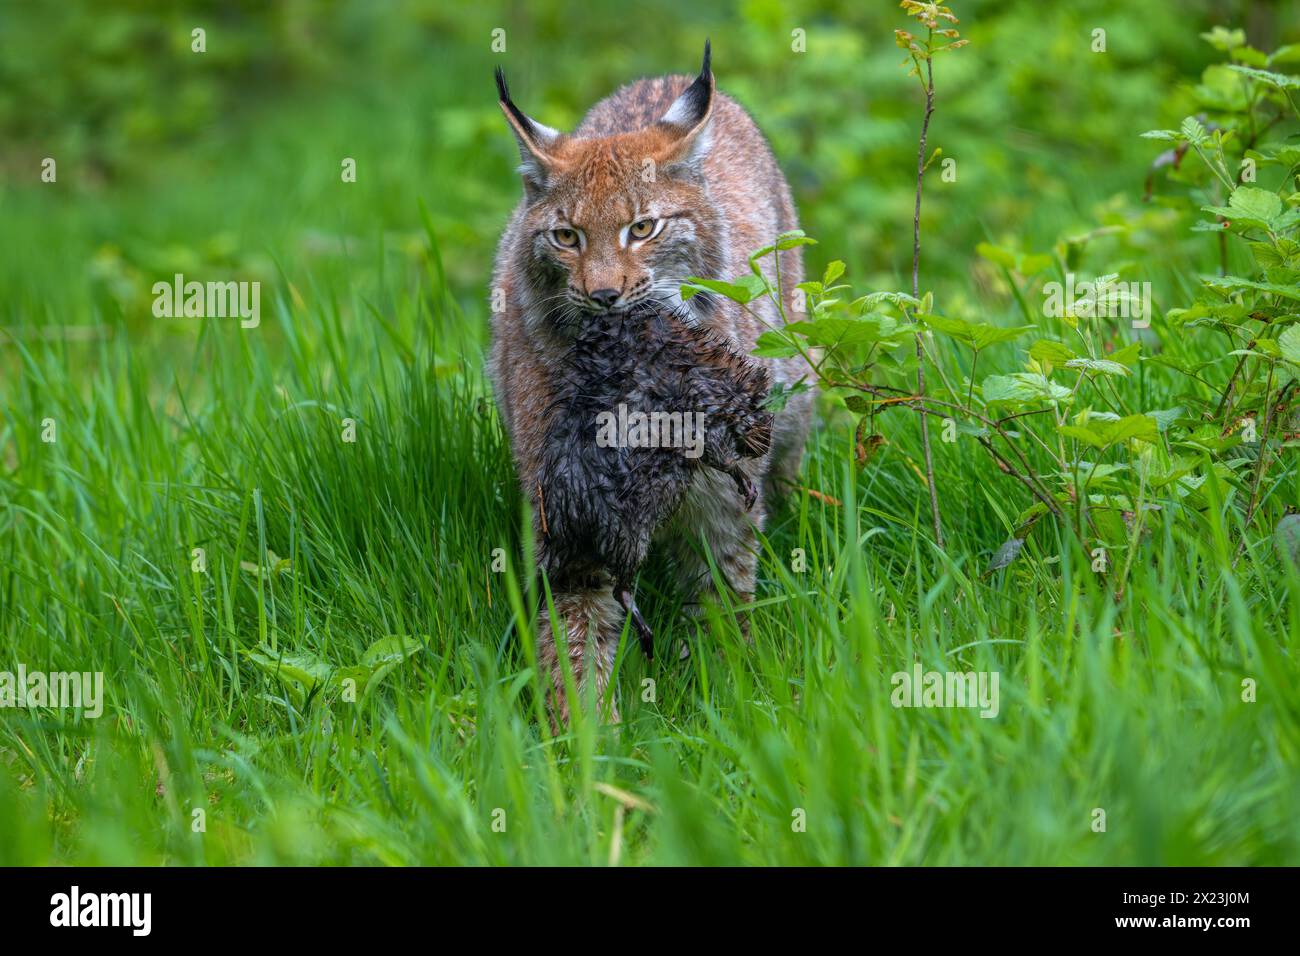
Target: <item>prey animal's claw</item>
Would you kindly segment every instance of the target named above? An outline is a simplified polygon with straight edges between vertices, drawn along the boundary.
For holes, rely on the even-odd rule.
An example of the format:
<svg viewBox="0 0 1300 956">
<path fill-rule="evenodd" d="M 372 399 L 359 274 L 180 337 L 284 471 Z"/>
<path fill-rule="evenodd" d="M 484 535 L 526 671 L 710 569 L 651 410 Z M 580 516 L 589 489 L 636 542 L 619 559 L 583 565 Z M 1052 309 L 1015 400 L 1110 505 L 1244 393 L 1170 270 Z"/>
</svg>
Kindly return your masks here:
<svg viewBox="0 0 1300 956">
<path fill-rule="evenodd" d="M 618 600 L 626 612 L 630 615 L 634 627 L 637 632 L 640 644 L 648 660 L 653 660 L 653 631 L 648 624 L 637 606 L 630 590 L 625 588 L 618 591 Z"/>
<path fill-rule="evenodd" d="M 748 513 L 753 508 L 757 498 L 757 488 L 747 475 L 737 466 L 733 466 L 729 471 L 744 502 L 744 510 Z"/>
</svg>

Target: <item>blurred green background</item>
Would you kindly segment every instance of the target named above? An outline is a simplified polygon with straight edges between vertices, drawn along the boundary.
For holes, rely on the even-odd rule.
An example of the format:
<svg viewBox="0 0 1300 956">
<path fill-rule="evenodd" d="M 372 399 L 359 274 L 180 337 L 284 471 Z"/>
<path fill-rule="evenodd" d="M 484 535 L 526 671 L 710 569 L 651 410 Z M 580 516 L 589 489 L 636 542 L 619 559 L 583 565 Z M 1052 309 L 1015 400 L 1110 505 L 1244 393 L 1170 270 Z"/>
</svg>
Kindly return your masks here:
<svg viewBox="0 0 1300 956">
<path fill-rule="evenodd" d="M 753 111 L 793 185 L 805 229 L 823 241 L 810 265 L 842 257 L 857 278 L 894 287 L 910 267 L 910 223 L 919 97 L 891 33 L 907 21 L 893 2 L 675 1 L 633 8 L 621 3 L 453 3 L 446 0 L 340 0 L 336 2 L 6 2 L 0 9 L 1 316 L 6 325 L 65 323 L 93 304 L 98 319 L 146 334 L 151 281 L 178 271 L 276 280 L 351 254 L 351 240 L 386 238 L 385 260 L 350 264 L 346 278 L 354 290 L 384 268 L 422 270 L 426 253 L 418 204 L 427 205 L 455 295 L 466 303 L 484 300 L 494 242 L 517 195 L 514 148 L 496 107 L 491 70 L 503 64 L 522 107 L 550 125 L 570 129 L 594 101 L 640 75 L 695 71 L 704 37 L 712 37 L 718 83 Z M 1214 24 L 1244 25 L 1254 46 L 1268 50 L 1297 37 L 1300 5 L 1189 0 L 1178 4 L 971 2 L 955 6 L 970 47 L 939 60 L 932 143 L 958 162 L 956 183 L 934 182 L 926 196 L 924 286 L 952 292 L 954 309 L 994 275 L 970 275 L 973 245 L 985 239 L 1041 248 L 1072 228 L 1091 229 L 1102 204 L 1134 204 L 1154 149 L 1137 131 L 1174 124 L 1193 109 L 1192 81 L 1218 54 L 1197 35 Z M 39 182 L 41 159 L 57 159 L 58 184 Z M 357 183 L 340 182 L 342 158 L 357 160 Z M 191 52 L 191 30 L 206 30 L 206 53 Z M 1092 52 L 1092 30 L 1106 30 L 1106 53 Z M 504 30 L 505 52 L 493 52 L 493 30 Z M 792 50 L 795 29 L 805 31 L 805 53 Z"/>
</svg>

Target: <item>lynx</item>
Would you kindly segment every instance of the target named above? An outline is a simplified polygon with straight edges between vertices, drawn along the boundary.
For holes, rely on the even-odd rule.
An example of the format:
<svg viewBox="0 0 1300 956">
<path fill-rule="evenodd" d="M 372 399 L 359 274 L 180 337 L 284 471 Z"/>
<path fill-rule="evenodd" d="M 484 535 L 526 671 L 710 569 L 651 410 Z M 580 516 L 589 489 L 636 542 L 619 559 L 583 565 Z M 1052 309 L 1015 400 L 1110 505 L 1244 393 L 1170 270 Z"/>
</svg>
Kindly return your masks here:
<svg viewBox="0 0 1300 956">
<path fill-rule="evenodd" d="M 496 75 L 500 106 L 517 142 L 524 196 L 512 215 L 499 244 L 492 288 L 505 307 L 494 311 L 488 370 L 524 494 L 532 503 L 534 532 L 541 541 L 546 527 L 540 472 L 561 365 L 584 322 L 596 314 L 617 313 L 647 302 L 672 309 L 747 355 L 762 331 L 783 321 L 774 303 L 757 299 L 746 308 L 704 292 L 683 301 L 679 289 L 690 276 L 734 278 L 749 271 L 748 255 L 798 225 L 790 190 L 761 132 L 739 104 L 716 90 L 707 42 L 699 75 L 643 79 L 622 88 L 594 106 L 571 135 L 562 133 L 527 116 L 514 104 L 501 69 Z M 780 487 L 796 477 L 811 417 L 812 392 L 800 391 L 775 418 L 769 452 L 740 464 L 759 492 L 751 509 L 733 478 L 711 467 L 697 470 L 675 514 L 656 534 L 656 544 L 672 555 L 693 611 L 713 588 L 707 554 L 741 603 L 752 600 L 757 577 L 757 534 Z M 598 700 L 609 700 L 613 721 L 619 715 L 607 687 L 627 612 L 616 598 L 613 579 L 604 575 L 553 593 L 556 618 L 565 629 L 563 645 L 579 688 L 594 680 Z M 556 637 L 544 610 L 539 623 L 539 664 L 549 675 L 552 716 L 567 724 L 569 713 Z M 793 290 L 802 279 L 801 251 L 797 247 L 760 260 L 770 281 L 780 278 L 786 316 L 794 316 Z M 766 367 L 774 384 L 790 386 L 811 375 L 801 359 L 753 359 Z"/>
</svg>

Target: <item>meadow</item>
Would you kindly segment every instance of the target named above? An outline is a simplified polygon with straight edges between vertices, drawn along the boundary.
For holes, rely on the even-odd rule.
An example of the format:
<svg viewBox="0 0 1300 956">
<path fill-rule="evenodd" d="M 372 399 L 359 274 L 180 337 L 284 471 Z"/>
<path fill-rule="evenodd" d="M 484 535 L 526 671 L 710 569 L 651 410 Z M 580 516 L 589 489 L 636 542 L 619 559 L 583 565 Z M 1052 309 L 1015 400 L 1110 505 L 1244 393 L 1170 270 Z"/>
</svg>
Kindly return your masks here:
<svg viewBox="0 0 1300 956">
<path fill-rule="evenodd" d="M 104 710 L 0 707 L 0 865 L 335 865 L 1293 865 L 1300 861 L 1300 530 L 1295 411 L 1299 270 L 1295 88 L 1223 67 L 1300 74 L 1300 16 L 1284 4 L 957 3 L 965 47 L 938 56 L 922 217 L 919 297 L 910 300 L 916 153 L 924 101 L 892 31 L 916 26 L 894 3 L 664 3 L 648 26 L 611 3 L 580 14 L 560 3 L 401 3 L 68 5 L 54 16 L 14 3 L 0 18 L 0 671 L 102 672 Z M 524 502 L 483 370 L 492 248 L 519 193 L 514 145 L 496 104 L 491 69 L 504 62 L 516 100 L 536 118 L 566 129 L 598 98 L 637 75 L 694 70 L 702 37 L 712 37 L 715 75 L 757 117 L 795 190 L 822 332 L 849 320 L 866 338 L 772 340 L 768 348 L 823 347 L 843 388 L 824 388 L 799 484 L 763 534 L 760 587 L 751 607 L 727 601 L 689 624 L 653 562 L 639 585 L 662 651 L 649 663 L 626 633 L 615 679 L 623 723 L 610 727 L 588 706 L 557 736 L 545 718 L 531 623 L 539 597 Z M 1044 286 L 1073 272 L 1149 283 L 1150 327 L 1047 315 Z M 261 322 L 154 315 L 152 286 L 175 276 L 261 282 Z M 997 716 L 961 708 L 894 706 L 895 673 L 998 673 Z M 914 335 L 926 334 L 932 395 L 955 406 L 929 425 L 944 546 L 935 544 L 918 414 L 908 404 Z M 1250 150 L 1259 158 L 1253 187 L 1234 179 Z M 192 52 L 192 28 L 206 24 L 206 53 Z"/>
</svg>

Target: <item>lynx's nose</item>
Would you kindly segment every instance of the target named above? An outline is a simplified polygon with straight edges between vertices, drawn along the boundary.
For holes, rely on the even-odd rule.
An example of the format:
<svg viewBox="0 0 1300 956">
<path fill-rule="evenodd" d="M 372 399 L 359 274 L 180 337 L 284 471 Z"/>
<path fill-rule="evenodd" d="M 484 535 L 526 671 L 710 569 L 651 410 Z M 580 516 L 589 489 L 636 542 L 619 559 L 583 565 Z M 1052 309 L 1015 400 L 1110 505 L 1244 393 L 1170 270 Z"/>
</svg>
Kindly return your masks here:
<svg viewBox="0 0 1300 956">
<path fill-rule="evenodd" d="M 603 308 L 608 308 L 614 304 L 621 294 L 619 290 L 611 289 L 607 289 L 594 290 L 588 293 L 589 298 Z"/>
</svg>

